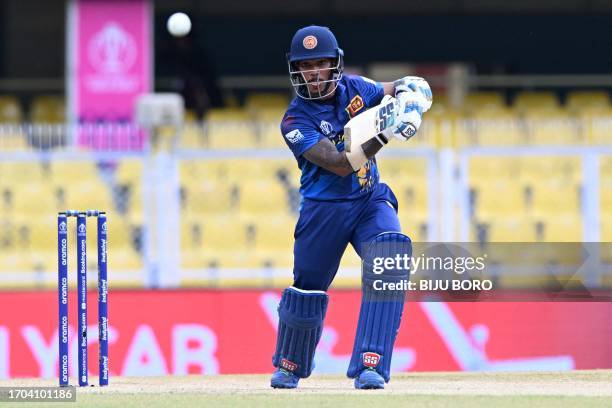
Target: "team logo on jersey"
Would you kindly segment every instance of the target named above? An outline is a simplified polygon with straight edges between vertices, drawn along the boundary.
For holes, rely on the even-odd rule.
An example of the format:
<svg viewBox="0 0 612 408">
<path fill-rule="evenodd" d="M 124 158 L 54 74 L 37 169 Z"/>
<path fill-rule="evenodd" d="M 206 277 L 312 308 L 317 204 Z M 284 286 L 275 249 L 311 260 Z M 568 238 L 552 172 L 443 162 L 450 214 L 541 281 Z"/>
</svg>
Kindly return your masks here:
<svg viewBox="0 0 612 408">
<path fill-rule="evenodd" d="M 347 112 L 351 118 L 355 116 L 364 106 L 364 103 L 362 98 L 360 95 L 356 95 L 350 102 L 346 109 Z"/>
<path fill-rule="evenodd" d="M 284 135 L 286 139 L 290 142 L 294 144 L 299 142 L 300 141 L 305 137 L 303 135 L 298 128 Z"/>
<path fill-rule="evenodd" d="M 307 35 L 303 40 L 303 44 L 304 48 L 309 49 L 309 50 L 315 48 L 317 45 L 318 41 L 316 37 L 312 35 Z"/>
<path fill-rule="evenodd" d="M 362 360 L 364 366 L 367 367 L 374 368 L 379 364 L 381 356 L 379 354 L 372 352 L 365 352 L 367 353 L 363 353 Z"/>
<path fill-rule="evenodd" d="M 333 131 L 333 126 L 328 122 L 324 120 L 323 119 L 320 123 L 320 128 L 323 133 L 325 136 L 329 136 Z"/>
</svg>

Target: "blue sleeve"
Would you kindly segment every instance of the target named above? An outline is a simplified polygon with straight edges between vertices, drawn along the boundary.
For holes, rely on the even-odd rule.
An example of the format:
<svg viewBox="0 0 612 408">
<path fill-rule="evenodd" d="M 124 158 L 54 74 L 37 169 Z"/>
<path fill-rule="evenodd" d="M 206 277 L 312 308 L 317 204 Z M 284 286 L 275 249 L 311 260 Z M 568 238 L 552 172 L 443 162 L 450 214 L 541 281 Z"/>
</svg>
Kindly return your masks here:
<svg viewBox="0 0 612 408">
<path fill-rule="evenodd" d="M 326 137 L 314 127 L 310 125 L 303 119 L 293 116 L 286 116 L 281 123 L 281 131 L 286 143 L 296 158 L 298 158 L 305 152 L 317 143 L 318 143 L 320 139 Z"/>
<path fill-rule="evenodd" d="M 384 90 L 383 86 L 380 82 L 376 82 L 368 78 L 361 76 L 355 76 L 354 79 L 356 87 L 358 88 L 363 99 L 365 104 L 368 108 L 374 106 L 378 105 L 381 101 L 384 95 Z"/>
</svg>

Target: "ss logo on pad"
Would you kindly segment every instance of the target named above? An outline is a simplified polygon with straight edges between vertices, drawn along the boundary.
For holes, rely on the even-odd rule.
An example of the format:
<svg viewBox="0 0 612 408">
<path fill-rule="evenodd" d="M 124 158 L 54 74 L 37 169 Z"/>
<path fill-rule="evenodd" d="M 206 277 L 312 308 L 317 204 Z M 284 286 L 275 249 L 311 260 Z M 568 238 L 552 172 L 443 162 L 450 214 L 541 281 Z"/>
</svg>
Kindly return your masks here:
<svg viewBox="0 0 612 408">
<path fill-rule="evenodd" d="M 390 126 L 394 125 L 394 108 L 395 102 L 389 102 L 388 104 L 380 108 L 379 109 L 376 121 L 376 130 L 378 134 Z"/>
</svg>

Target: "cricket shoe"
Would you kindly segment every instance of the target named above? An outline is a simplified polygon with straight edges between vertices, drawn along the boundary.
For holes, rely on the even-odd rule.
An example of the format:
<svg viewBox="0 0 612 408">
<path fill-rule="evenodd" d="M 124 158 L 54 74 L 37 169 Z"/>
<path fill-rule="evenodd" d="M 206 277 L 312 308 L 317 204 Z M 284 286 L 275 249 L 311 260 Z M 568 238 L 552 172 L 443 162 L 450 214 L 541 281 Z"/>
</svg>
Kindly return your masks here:
<svg viewBox="0 0 612 408">
<path fill-rule="evenodd" d="M 367 368 L 360 373 L 355 379 L 354 385 L 356 389 L 383 389 L 385 383 L 383 378 L 378 372 L 371 368 Z"/>
<path fill-rule="evenodd" d="M 299 377 L 290 372 L 283 369 L 279 369 L 273 373 L 271 380 L 271 387 L 273 388 L 290 389 L 297 388 Z"/>
</svg>

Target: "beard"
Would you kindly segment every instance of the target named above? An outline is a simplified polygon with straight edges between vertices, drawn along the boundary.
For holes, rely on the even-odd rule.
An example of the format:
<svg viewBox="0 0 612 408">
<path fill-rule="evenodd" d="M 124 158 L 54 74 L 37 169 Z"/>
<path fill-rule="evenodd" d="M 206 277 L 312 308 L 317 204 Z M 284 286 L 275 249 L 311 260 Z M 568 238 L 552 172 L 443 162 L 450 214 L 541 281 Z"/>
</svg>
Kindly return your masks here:
<svg viewBox="0 0 612 408">
<path fill-rule="evenodd" d="M 313 81 L 307 82 L 306 86 L 307 86 L 309 93 L 314 97 L 319 97 L 326 94 L 331 86 L 332 82 L 322 82 L 327 80 L 323 80 L 319 79 Z"/>
</svg>

